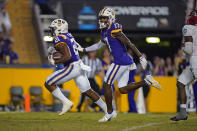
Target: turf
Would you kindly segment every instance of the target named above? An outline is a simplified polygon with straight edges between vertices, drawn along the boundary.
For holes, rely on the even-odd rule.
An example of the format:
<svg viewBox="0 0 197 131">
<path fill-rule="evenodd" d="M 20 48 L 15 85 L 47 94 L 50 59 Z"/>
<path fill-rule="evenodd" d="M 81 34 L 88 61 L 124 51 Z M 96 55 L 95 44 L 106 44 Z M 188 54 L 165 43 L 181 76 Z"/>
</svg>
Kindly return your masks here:
<svg viewBox="0 0 197 131">
<path fill-rule="evenodd" d="M 59 116 L 55 113 L 42 112 L 36 113 L 12 113 L 0 112 L 0 131 L 130 131 L 135 130 L 158 131 L 197 131 L 197 114 L 190 114 L 188 120 L 186 121 L 173 122 L 168 119 L 176 114 L 147 114 L 143 115 L 135 114 L 129 114 L 119 113 L 117 118 L 110 121 L 106 123 L 98 123 L 97 120 L 101 118 L 105 114 L 101 113 L 68 113 L 63 116 Z"/>
</svg>

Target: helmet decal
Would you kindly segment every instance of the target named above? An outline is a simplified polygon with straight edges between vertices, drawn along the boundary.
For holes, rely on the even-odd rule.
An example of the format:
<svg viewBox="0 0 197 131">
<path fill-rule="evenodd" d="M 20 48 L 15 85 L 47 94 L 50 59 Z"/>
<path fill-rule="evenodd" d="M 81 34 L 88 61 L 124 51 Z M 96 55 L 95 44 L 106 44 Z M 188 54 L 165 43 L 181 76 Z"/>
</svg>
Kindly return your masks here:
<svg viewBox="0 0 197 131">
<path fill-rule="evenodd" d="M 103 8 L 99 13 L 99 27 L 100 29 L 105 28 L 111 24 L 111 23 L 115 22 L 115 12 L 110 8 Z M 108 18 L 107 24 L 100 21 L 101 18 Z"/>
<path fill-rule="evenodd" d="M 56 20 L 52 21 L 49 27 L 51 32 L 52 36 L 56 36 L 62 34 L 63 33 L 67 33 L 68 31 L 68 24 L 65 20 L 61 19 L 54 19 Z"/>
<path fill-rule="evenodd" d="M 63 24 L 60 22 L 58 22 L 57 25 L 60 26 Z"/>
</svg>

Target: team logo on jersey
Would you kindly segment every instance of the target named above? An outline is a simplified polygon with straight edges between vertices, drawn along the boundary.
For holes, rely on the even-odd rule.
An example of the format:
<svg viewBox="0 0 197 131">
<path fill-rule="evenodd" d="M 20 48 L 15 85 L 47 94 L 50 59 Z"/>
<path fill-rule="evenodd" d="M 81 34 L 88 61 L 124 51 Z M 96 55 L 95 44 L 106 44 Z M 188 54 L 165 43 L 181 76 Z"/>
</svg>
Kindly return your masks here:
<svg viewBox="0 0 197 131">
<path fill-rule="evenodd" d="M 187 32 L 187 29 L 185 27 L 183 30 L 184 36 Z"/>
</svg>

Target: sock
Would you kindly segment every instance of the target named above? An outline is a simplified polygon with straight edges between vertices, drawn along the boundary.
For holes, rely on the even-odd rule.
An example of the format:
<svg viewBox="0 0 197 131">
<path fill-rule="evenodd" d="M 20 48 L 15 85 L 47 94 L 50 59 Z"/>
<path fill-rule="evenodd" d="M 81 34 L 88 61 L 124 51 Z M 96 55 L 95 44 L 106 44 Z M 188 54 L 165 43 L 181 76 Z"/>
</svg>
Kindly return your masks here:
<svg viewBox="0 0 197 131">
<path fill-rule="evenodd" d="M 104 101 L 100 98 L 95 102 L 106 114 L 107 112 L 107 107 Z"/>
<path fill-rule="evenodd" d="M 180 104 L 180 114 L 184 115 L 185 118 L 187 114 L 186 108 L 186 104 Z"/>
<path fill-rule="evenodd" d="M 73 103 L 68 99 L 66 98 L 58 87 L 53 91 L 52 90 L 52 94 L 57 98 L 63 103 Z"/>
<path fill-rule="evenodd" d="M 180 104 L 180 108 L 186 108 L 186 104 Z"/>
</svg>

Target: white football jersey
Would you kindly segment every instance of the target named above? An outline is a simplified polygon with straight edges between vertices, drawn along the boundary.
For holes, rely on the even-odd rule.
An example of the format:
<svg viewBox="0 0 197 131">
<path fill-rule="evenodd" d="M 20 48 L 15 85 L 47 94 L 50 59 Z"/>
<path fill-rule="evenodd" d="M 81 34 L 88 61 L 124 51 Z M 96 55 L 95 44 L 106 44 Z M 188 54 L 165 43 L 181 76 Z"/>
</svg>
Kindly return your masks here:
<svg viewBox="0 0 197 131">
<path fill-rule="evenodd" d="M 183 34 L 183 36 L 192 36 L 193 40 L 193 47 L 192 56 L 197 56 L 197 26 L 191 25 L 185 25 L 182 30 Z"/>
</svg>

